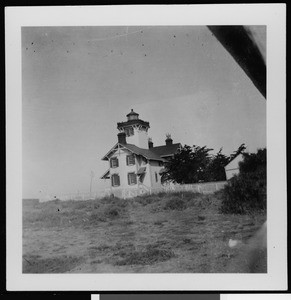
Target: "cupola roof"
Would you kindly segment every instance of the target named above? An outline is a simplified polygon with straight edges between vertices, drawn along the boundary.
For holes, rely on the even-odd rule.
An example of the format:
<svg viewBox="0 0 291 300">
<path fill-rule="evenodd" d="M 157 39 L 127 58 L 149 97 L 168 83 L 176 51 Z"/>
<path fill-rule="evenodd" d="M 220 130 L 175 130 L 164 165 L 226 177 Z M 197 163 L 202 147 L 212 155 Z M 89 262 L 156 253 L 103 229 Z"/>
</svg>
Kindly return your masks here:
<svg viewBox="0 0 291 300">
<path fill-rule="evenodd" d="M 138 116 L 140 115 L 132 110 L 134 109 L 131 109 L 131 112 L 126 115 L 127 117 L 132 116 Z"/>
</svg>

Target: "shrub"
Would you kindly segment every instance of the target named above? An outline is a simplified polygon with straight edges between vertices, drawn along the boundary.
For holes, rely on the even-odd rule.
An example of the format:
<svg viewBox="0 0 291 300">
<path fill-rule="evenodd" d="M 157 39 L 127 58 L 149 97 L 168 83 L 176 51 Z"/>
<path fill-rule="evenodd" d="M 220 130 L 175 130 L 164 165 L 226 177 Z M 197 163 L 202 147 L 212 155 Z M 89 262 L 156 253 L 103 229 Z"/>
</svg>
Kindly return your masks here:
<svg viewBox="0 0 291 300">
<path fill-rule="evenodd" d="M 90 204 L 92 204 L 88 201 L 78 201 L 74 203 L 73 202 L 68 204 L 72 205 L 75 208 L 73 209 L 81 210 L 85 210 L 89 208 L 90 208 Z"/>
<path fill-rule="evenodd" d="M 118 206 L 120 208 L 125 208 L 129 205 L 130 201 L 130 199 L 123 199 L 116 197 L 105 197 L 101 199 L 100 202 L 101 206 L 103 204 L 110 206 Z"/>
<path fill-rule="evenodd" d="M 167 193 L 163 192 L 160 192 L 160 193 L 149 195 L 151 194 L 139 196 L 135 198 L 135 201 L 144 206 L 161 201 L 163 198 L 167 197 Z"/>
<path fill-rule="evenodd" d="M 229 213 L 244 214 L 259 210 L 264 211 L 266 210 L 266 149 L 259 149 L 257 153 L 248 153 L 244 154 L 244 160 L 240 164 L 240 173 L 232 178 L 230 180 L 228 185 L 223 189 L 223 197 L 221 209 L 222 213 Z"/>
<path fill-rule="evenodd" d="M 107 219 L 103 212 L 97 211 L 93 211 L 89 218 L 90 225 L 91 224 L 98 224 L 100 222 L 107 222 Z"/>
<path fill-rule="evenodd" d="M 243 153 L 243 161 L 239 163 L 240 173 L 254 173 L 262 172 L 263 177 L 266 177 L 266 158 L 267 160 L 266 153 L 266 148 L 262 149 L 258 149 L 257 153 Z"/>
<path fill-rule="evenodd" d="M 118 207 L 110 207 L 106 209 L 105 212 L 105 216 L 110 219 L 112 219 L 116 218 L 120 216 L 121 212 Z"/>
<path fill-rule="evenodd" d="M 236 176 L 232 178 L 229 185 L 224 188 L 224 197 L 221 209 L 223 213 L 233 213 L 242 214 L 257 210 L 266 210 L 266 185 L 264 181 L 259 179 L 251 173 L 241 176 Z"/>
<path fill-rule="evenodd" d="M 122 202 L 115 201 L 117 202 L 111 202 L 102 205 L 93 211 L 92 212 L 90 216 L 89 220 L 92 224 L 96 224 L 99 222 L 105 222 L 117 219 L 123 217 L 126 212 L 126 208 L 125 202 L 121 201 Z"/>
<path fill-rule="evenodd" d="M 187 205 L 186 204 L 184 200 L 180 198 L 174 197 L 172 198 L 170 198 L 166 203 L 164 207 L 165 210 L 181 210 L 185 209 Z"/>
</svg>

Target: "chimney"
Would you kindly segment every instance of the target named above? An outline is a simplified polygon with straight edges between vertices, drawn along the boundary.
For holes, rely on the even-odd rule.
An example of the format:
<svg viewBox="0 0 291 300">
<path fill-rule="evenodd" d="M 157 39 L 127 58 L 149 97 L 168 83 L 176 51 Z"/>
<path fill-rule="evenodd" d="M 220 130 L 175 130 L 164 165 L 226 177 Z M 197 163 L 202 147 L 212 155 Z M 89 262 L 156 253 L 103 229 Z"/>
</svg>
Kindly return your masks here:
<svg viewBox="0 0 291 300">
<path fill-rule="evenodd" d="M 167 146 L 170 145 L 174 144 L 173 143 L 173 139 L 172 141 L 171 136 L 170 134 L 166 134 L 166 140 L 165 141 Z"/>
<path fill-rule="evenodd" d="M 125 132 L 121 132 L 117 134 L 118 138 L 118 143 L 122 144 L 126 144 L 126 133 Z"/>
<path fill-rule="evenodd" d="M 149 138 L 148 141 L 148 145 L 149 149 L 152 148 L 153 148 L 153 143 L 151 138 Z"/>
</svg>

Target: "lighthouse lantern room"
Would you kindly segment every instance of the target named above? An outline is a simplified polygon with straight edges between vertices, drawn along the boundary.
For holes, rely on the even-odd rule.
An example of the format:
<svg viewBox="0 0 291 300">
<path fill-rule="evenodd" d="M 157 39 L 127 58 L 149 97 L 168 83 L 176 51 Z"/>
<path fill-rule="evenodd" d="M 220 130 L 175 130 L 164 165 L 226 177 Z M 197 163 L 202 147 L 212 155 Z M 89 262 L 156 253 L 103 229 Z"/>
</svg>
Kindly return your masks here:
<svg viewBox="0 0 291 300">
<path fill-rule="evenodd" d="M 140 119 L 139 118 L 139 114 L 135 112 L 131 108 L 131 112 L 126 115 L 127 117 L 127 121 L 125 122 L 118 122 L 117 125 L 117 129 L 121 132 L 125 132 L 126 136 L 126 140 L 128 144 L 133 144 L 141 148 L 147 149 L 148 147 L 148 130 L 150 127 L 149 122 L 144 121 Z"/>
</svg>

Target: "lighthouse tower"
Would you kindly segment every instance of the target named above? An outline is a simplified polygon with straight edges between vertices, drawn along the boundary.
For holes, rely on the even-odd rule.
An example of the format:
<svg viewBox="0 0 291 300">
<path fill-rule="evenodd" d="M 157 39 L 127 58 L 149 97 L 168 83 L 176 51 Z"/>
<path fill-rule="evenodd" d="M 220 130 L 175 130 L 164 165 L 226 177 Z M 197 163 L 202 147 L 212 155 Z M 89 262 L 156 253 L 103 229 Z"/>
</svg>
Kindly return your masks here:
<svg viewBox="0 0 291 300">
<path fill-rule="evenodd" d="M 139 114 L 135 112 L 131 108 L 131 112 L 126 115 L 128 121 L 124 122 L 118 122 L 117 125 L 117 129 L 121 132 L 125 132 L 126 136 L 126 143 L 131 144 L 133 144 L 140 148 L 148 149 L 148 129 L 150 128 L 149 123 L 140 119 L 139 118 Z"/>
</svg>

